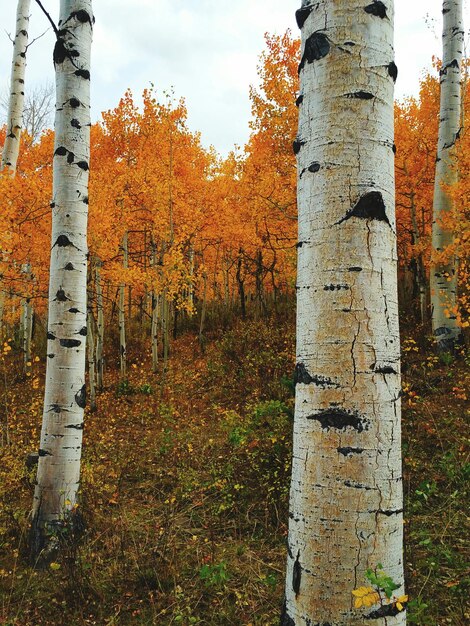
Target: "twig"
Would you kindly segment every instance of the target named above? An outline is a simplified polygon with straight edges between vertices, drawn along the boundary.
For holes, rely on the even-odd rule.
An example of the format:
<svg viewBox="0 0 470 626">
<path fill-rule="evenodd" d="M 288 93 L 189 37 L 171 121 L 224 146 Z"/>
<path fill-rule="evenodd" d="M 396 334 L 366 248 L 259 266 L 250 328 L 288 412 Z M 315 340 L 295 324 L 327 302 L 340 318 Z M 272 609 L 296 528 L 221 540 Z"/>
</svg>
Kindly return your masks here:
<svg viewBox="0 0 470 626">
<path fill-rule="evenodd" d="M 50 15 L 45 9 L 40 0 L 35 0 L 41 9 L 52 26 L 52 27 L 57 38 L 59 38 L 59 32 L 55 24 Z"/>
<path fill-rule="evenodd" d="M 48 32 L 49 28 L 48 28 L 40 35 L 35 38 L 26 46 L 26 50 L 38 40 L 41 38 Z"/>
</svg>

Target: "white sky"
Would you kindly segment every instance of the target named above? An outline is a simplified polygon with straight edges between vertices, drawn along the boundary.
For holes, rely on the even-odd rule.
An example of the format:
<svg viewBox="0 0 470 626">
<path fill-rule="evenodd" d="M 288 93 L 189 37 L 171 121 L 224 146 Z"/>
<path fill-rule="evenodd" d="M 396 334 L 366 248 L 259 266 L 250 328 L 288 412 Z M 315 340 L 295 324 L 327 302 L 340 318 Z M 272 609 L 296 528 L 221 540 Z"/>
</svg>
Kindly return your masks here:
<svg viewBox="0 0 470 626">
<path fill-rule="evenodd" d="M 281 34 L 288 28 L 298 37 L 294 14 L 301 0 L 94 0 L 95 24 L 92 65 L 92 119 L 98 120 L 102 111 L 116 106 L 128 86 L 137 97 L 152 82 L 159 92 L 173 87 L 176 97 L 185 97 L 189 113 L 189 124 L 192 129 L 201 131 L 204 145 L 213 145 L 221 153 L 227 153 L 235 143 L 243 146 L 249 135 L 248 122 L 250 118 L 249 85 L 256 84 L 258 56 L 264 50 L 264 32 Z M 442 0 L 395 0 L 396 62 L 400 71 L 395 91 L 398 98 L 417 93 L 419 77 L 424 69 L 430 69 L 432 55 L 440 55 L 440 41 Z M 26 82 L 27 89 L 53 79 L 52 51 L 54 43 L 54 34 L 50 31 L 29 49 Z M 7 87 L 10 73 L 11 45 L 6 33 L 14 33 L 17 0 L 0 0 L 4 22 L 0 34 L 0 85 Z M 49 25 L 33 0 L 29 39 L 36 37 Z M 43 0 L 43 4 L 57 22 L 59 0 Z M 465 0 L 464 20 L 467 30 L 470 24 L 469 0 Z"/>
</svg>

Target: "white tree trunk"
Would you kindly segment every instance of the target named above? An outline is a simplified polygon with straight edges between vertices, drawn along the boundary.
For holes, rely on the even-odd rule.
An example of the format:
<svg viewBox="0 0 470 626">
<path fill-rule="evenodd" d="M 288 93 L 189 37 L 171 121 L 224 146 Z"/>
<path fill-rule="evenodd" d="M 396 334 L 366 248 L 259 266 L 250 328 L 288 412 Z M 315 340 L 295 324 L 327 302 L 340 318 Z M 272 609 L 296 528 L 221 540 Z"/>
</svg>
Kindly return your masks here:
<svg viewBox="0 0 470 626">
<path fill-rule="evenodd" d="M 443 185 L 451 185 L 457 181 L 458 175 L 457 167 L 453 160 L 454 147 L 461 129 L 461 67 L 464 36 L 462 13 L 462 0 L 443 0 L 443 63 L 440 75 L 440 115 L 433 207 L 432 245 L 434 254 L 444 250 L 453 243 L 453 233 L 441 223 L 452 210 L 451 199 Z M 431 266 L 430 277 L 432 316 L 432 327 L 439 351 L 452 350 L 461 333 L 456 317 L 457 309 L 457 295 L 458 265 L 456 257 L 452 257 L 445 263 L 435 263 Z"/>
<path fill-rule="evenodd" d="M 38 555 L 45 544 L 52 545 L 53 529 L 72 522 L 79 483 L 83 425 L 86 396 L 85 378 L 87 293 L 87 229 L 90 129 L 90 57 L 93 17 L 91 0 L 61 0 L 57 42 L 54 51 L 56 75 L 56 104 L 52 215 L 52 241 L 50 274 L 46 384 L 37 480 L 33 506 L 32 553 Z"/>
<path fill-rule="evenodd" d="M 125 320 L 125 283 L 121 283 L 119 289 L 118 321 L 120 342 L 120 370 L 121 378 L 125 380 L 127 373 L 127 356 Z M 123 266 L 126 270 L 128 267 L 128 235 L 126 231 L 123 237 L 122 243 L 123 259 Z"/>
<path fill-rule="evenodd" d="M 302 48 L 299 132 L 293 148 L 298 155 L 298 205 L 299 211 L 296 399 L 285 605 L 281 622 L 282 626 L 339 626 L 363 624 L 395 626 L 405 624 L 405 614 L 390 606 L 355 609 L 351 591 L 367 584 L 366 570 L 380 565 L 400 586 L 396 593 L 403 594 L 402 493 L 400 426 L 400 360 L 397 295 L 394 178 L 393 82 L 396 77 L 393 44 L 394 1 L 365 3 L 361 0 L 304 0 L 296 18 L 302 30 Z"/>
<path fill-rule="evenodd" d="M 21 132 L 23 124 L 24 90 L 26 63 L 26 54 L 28 43 L 28 35 L 30 12 L 30 0 L 18 0 L 14 43 L 11 75 L 9 104 L 7 118 L 7 131 L 2 156 L 1 169 L 8 168 L 13 176 L 15 175 L 19 152 Z"/>
</svg>

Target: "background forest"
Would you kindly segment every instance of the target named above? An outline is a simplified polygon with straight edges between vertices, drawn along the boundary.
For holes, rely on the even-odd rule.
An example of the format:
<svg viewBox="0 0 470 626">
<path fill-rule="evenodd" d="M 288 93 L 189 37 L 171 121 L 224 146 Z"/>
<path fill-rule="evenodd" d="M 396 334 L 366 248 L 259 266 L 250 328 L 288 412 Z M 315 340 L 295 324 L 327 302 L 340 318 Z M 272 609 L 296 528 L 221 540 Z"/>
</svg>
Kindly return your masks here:
<svg viewBox="0 0 470 626">
<path fill-rule="evenodd" d="M 23 134 L 16 177 L 0 176 L 2 270 L 0 392 L 1 445 L 0 486 L 0 620 L 5 624 L 277 624 L 283 589 L 293 403 L 295 284 L 297 226 L 295 157 L 291 148 L 297 131 L 299 41 L 287 34 L 268 37 L 259 64 L 260 89 L 251 88 L 252 115 L 249 143 L 225 158 L 202 146 L 200 135 L 188 129 L 186 103 L 152 87 L 144 92 L 139 107 L 130 92 L 91 129 L 89 213 L 89 395 L 85 426 L 80 509 L 86 522 L 83 537 L 67 537 L 67 551 L 45 571 L 31 570 L 24 557 L 35 471 L 34 452 L 39 437 L 46 353 L 46 322 L 51 220 L 53 130 L 46 130 L 38 136 Z M 439 113 L 439 83 L 436 72 L 421 79 L 419 96 L 396 103 L 396 199 L 403 371 L 406 557 L 409 623 L 463 625 L 469 622 L 465 511 L 470 468 L 466 443 L 470 356 L 464 346 L 455 354 L 435 354 L 429 319 L 429 277 L 434 176 Z M 470 321 L 470 135 L 464 128 L 456 148 L 461 178 L 450 191 L 456 207 L 446 226 L 455 232 L 454 243 L 439 254 L 459 257 L 459 303 L 449 316 L 456 316 L 468 344 Z M 465 111 L 470 105 L 470 83 L 464 80 Z"/>
</svg>

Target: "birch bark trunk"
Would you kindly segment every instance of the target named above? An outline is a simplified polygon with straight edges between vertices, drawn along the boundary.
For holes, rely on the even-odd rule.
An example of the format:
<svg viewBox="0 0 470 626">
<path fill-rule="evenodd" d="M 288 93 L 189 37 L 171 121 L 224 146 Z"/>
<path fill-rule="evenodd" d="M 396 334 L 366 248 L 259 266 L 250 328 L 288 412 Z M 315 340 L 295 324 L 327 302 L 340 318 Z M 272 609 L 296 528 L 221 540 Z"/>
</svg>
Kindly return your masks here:
<svg viewBox="0 0 470 626">
<path fill-rule="evenodd" d="M 395 626 L 405 624 L 405 614 L 390 605 L 354 609 L 352 590 L 367 584 L 365 573 L 381 564 L 403 592 L 403 533 L 400 425 L 400 362 L 397 295 L 394 178 L 393 84 L 397 74 L 393 46 L 394 0 L 369 3 L 359 0 L 305 0 L 296 15 L 302 34 L 301 86 L 298 136 L 294 143 L 298 168 L 299 240 L 298 244 L 296 400 L 286 583 L 286 601 L 281 621 L 282 626 L 342 626 L 360 624 Z"/>
<path fill-rule="evenodd" d="M 79 487 L 80 465 L 86 394 L 85 380 L 87 292 L 87 228 L 90 128 L 90 53 L 94 18 L 91 0 L 61 0 L 54 59 L 56 74 L 56 103 L 52 214 L 52 238 L 49 295 L 47 362 L 45 394 L 37 479 L 32 510 L 32 554 L 36 559 L 46 547 L 45 556 L 50 553 L 50 549 L 58 547 L 58 529 L 71 524 L 76 518 L 77 491 Z"/>
<path fill-rule="evenodd" d="M 18 0 L 17 8 L 15 36 L 13 46 L 13 54 L 11 74 L 9 104 L 7 118 L 7 131 L 2 154 L 1 169 L 8 168 L 13 176 L 15 175 L 19 152 L 21 132 L 23 125 L 24 91 L 26 64 L 26 55 L 28 44 L 28 35 L 30 12 L 30 0 Z"/>
<path fill-rule="evenodd" d="M 453 209 L 451 199 L 443 185 L 453 185 L 458 180 L 458 171 L 453 158 L 455 144 L 461 131 L 461 66 L 464 37 L 462 13 L 462 0 L 443 0 L 443 64 L 440 73 L 440 115 L 434 191 L 432 240 L 433 254 L 438 254 L 453 244 L 453 233 L 443 222 Z M 439 351 L 452 351 L 461 336 L 461 331 L 457 323 L 457 295 L 458 261 L 453 255 L 447 262 L 433 262 L 430 272 L 432 327 Z"/>
</svg>

